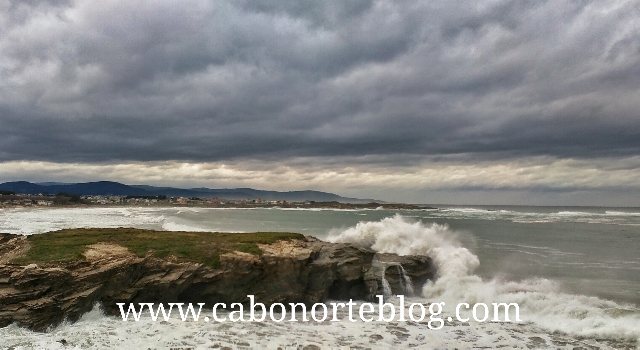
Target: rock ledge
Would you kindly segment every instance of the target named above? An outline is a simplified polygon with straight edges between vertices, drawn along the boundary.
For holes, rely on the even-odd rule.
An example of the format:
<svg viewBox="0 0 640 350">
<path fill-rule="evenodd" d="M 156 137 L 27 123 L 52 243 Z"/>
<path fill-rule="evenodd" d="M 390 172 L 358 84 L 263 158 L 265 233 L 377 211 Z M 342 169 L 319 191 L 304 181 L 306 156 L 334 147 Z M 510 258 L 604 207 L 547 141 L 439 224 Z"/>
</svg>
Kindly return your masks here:
<svg viewBox="0 0 640 350">
<path fill-rule="evenodd" d="M 120 245 L 104 243 L 92 244 L 84 253 L 84 259 L 57 265 L 16 264 L 11 262 L 29 249 L 29 244 L 23 235 L 0 234 L 0 328 L 13 323 L 35 330 L 44 330 L 65 320 L 74 321 L 100 301 L 106 314 L 120 315 L 116 303 L 163 303 L 176 302 L 213 304 L 217 302 L 246 302 L 249 294 L 255 295 L 257 301 L 267 304 L 276 303 L 301 302 L 310 304 L 331 299 L 373 300 L 376 295 L 383 294 L 382 278 L 386 277 L 394 294 L 410 293 L 405 276 L 409 277 L 417 287 L 435 276 L 435 268 L 430 258 L 422 256 L 399 256 L 392 254 L 377 254 L 373 251 L 353 245 L 323 242 L 310 237 L 259 245 L 263 255 L 257 255 L 235 251 L 220 255 L 220 267 L 214 268 L 200 263 L 180 261 L 174 257 L 158 258 L 151 255 L 140 257 Z"/>
</svg>

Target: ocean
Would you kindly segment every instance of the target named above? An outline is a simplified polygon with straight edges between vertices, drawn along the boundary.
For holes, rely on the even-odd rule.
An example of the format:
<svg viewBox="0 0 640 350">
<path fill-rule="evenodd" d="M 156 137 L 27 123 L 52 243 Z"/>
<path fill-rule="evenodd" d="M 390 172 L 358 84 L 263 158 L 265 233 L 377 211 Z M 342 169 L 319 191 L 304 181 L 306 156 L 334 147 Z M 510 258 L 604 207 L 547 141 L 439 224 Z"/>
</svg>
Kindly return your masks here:
<svg viewBox="0 0 640 350">
<path fill-rule="evenodd" d="M 33 208 L 0 209 L 0 231 L 28 235 L 75 227 L 132 227 L 180 231 L 218 231 L 231 232 L 284 231 L 297 232 L 336 242 L 350 242 L 382 252 L 402 254 L 428 254 L 438 266 L 438 280 L 416 287 L 415 295 L 407 298 L 408 303 L 445 303 L 443 318 L 453 316 L 457 303 L 518 303 L 522 322 L 470 322 L 449 321 L 439 330 L 430 329 L 425 322 L 300 322 L 206 323 L 174 319 L 156 323 L 144 317 L 138 322 L 102 315 L 99 304 L 78 322 L 59 326 L 46 333 L 32 332 L 14 325 L 0 329 L 0 349 L 139 348 L 150 349 L 235 348 L 311 349 L 324 348 L 459 348 L 616 348 L 637 349 L 640 333 L 640 208 L 483 206 L 447 206 L 431 210 L 409 210 L 235 209 L 123 207 L 39 209 Z M 388 300 L 398 305 L 396 296 Z"/>
</svg>

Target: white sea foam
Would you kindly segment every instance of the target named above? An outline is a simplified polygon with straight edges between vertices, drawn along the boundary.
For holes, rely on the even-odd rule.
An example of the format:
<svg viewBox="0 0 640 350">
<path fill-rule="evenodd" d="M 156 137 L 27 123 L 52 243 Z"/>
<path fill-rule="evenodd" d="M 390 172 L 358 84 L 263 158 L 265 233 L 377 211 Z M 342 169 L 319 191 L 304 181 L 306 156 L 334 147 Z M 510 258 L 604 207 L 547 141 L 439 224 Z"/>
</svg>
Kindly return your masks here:
<svg viewBox="0 0 640 350">
<path fill-rule="evenodd" d="M 268 319 L 264 322 L 211 323 L 189 321 L 183 322 L 174 316 L 167 321 L 153 322 L 148 315 L 143 315 L 139 322 L 124 322 L 120 317 L 106 316 L 96 307 L 74 324 L 63 324 L 46 333 L 32 332 L 13 325 L 0 329 L 0 348 L 25 349 L 97 349 L 118 348 L 141 349 L 183 349 L 188 348 L 199 349 L 218 348 L 253 349 L 352 348 L 388 349 L 397 348 L 417 348 L 421 349 L 448 348 L 558 348 L 562 349 L 585 348 L 608 348 L 612 346 L 632 346 L 618 341 L 609 341 L 591 338 L 582 339 L 560 334 L 551 334 L 531 323 L 498 323 L 492 322 L 480 323 L 472 320 L 466 323 L 446 322 L 443 328 L 436 330 L 428 329 L 428 316 L 424 322 L 349 322 L 346 309 L 338 310 L 339 322 L 274 322 Z M 407 298 L 407 303 L 421 302 L 420 298 Z M 393 297 L 388 300 L 398 308 L 398 299 Z M 445 320 L 454 314 L 444 312 L 441 316 Z M 221 317 L 229 316 L 219 313 Z"/>
<path fill-rule="evenodd" d="M 519 281 L 506 281 L 498 279 L 486 281 L 472 273 L 479 264 L 478 258 L 455 241 L 455 234 L 448 227 L 435 224 L 428 226 L 418 222 L 412 222 L 399 215 L 376 222 L 361 222 L 354 227 L 340 232 L 333 232 L 328 239 L 333 242 L 348 242 L 367 247 L 379 252 L 407 255 L 417 254 L 428 255 L 432 257 L 438 269 L 438 279 L 427 282 L 422 288 L 423 297 L 432 302 L 443 301 L 450 307 L 462 302 L 472 305 L 476 303 L 518 303 L 523 321 L 536 323 L 539 327 L 552 331 L 558 331 L 580 336 L 592 336 L 631 339 L 637 340 L 640 336 L 640 310 L 633 306 L 623 305 L 593 297 L 562 293 L 554 282 L 546 279 L 530 279 Z"/>
<path fill-rule="evenodd" d="M 393 217 L 386 218 L 376 222 L 360 222 L 356 226 L 340 232 L 333 231 L 327 239 L 332 242 L 354 243 L 382 253 L 395 253 L 401 255 L 426 255 L 432 257 L 438 269 L 438 277 L 453 276 L 465 276 L 473 272 L 479 265 L 479 259 L 466 248 L 462 247 L 455 239 L 454 235 L 447 226 L 435 224 L 427 226 L 418 221 L 410 222 L 401 215 L 397 214 Z"/>
<path fill-rule="evenodd" d="M 297 208 L 299 207 L 293 208 L 288 208 L 274 207 L 270 209 L 274 209 L 284 211 L 304 211 L 319 212 L 323 211 L 342 212 L 356 212 L 368 210 L 377 210 L 375 209 L 355 209 L 333 208 Z M 259 209 L 261 208 L 256 208 Z"/>
<path fill-rule="evenodd" d="M 147 228 L 158 228 L 165 219 L 163 212 L 150 208 L 128 207 L 117 207 L 115 208 L 69 208 L 47 209 L 11 209 L 0 212 L 0 227 L 2 232 L 27 235 L 35 234 L 64 229 L 85 227 L 92 228 L 128 227 Z"/>
<path fill-rule="evenodd" d="M 119 318 L 103 315 L 96 308 L 74 324 L 64 324 L 47 333 L 34 333 L 14 325 L 0 329 L 0 348 L 30 349 L 109 348 L 208 348 L 213 347 L 250 348 L 299 348 L 309 345 L 324 347 L 347 346 L 378 349 L 413 347 L 422 348 L 463 348 L 486 347 L 521 348 L 565 348 L 597 346 L 603 348 L 614 347 L 623 339 L 637 339 L 640 335 L 640 314 L 636 308 L 597 298 L 563 293 L 559 285 L 547 279 L 533 279 L 510 281 L 498 279 L 484 280 L 473 273 L 479 262 L 475 255 L 456 241 L 456 233 L 443 225 L 426 225 L 397 215 L 377 222 L 362 222 L 351 228 L 332 232 L 331 240 L 356 243 L 379 251 L 403 254 L 427 254 L 432 256 L 439 269 L 438 279 L 423 286 L 415 286 L 416 292 L 422 291 L 422 296 L 411 298 L 409 302 L 446 302 L 445 316 L 454 316 L 451 307 L 462 302 L 473 303 L 514 302 L 519 304 L 522 323 L 448 323 L 441 331 L 429 330 L 424 323 L 402 322 L 343 322 L 225 323 L 182 322 L 176 319 L 169 322 L 151 322 L 148 318 L 138 322 L 124 322 Z M 9 209 L 0 211 L 0 232 L 31 234 L 72 227 L 114 227 L 123 226 L 172 230 L 205 229 L 176 216 L 180 208 L 99 208 L 69 209 Z M 531 250 L 554 254 L 544 248 L 527 246 Z M 506 213 L 484 211 L 484 215 L 517 215 Z M 60 342 L 63 338 L 68 342 L 66 347 Z M 599 341 L 595 338 L 618 339 Z M 539 214 L 540 219 L 551 214 Z M 552 331 L 560 331 L 567 334 L 557 334 Z M 397 304 L 396 297 L 389 300 Z"/>
<path fill-rule="evenodd" d="M 506 220 L 521 223 L 542 223 L 573 222 L 616 225 L 635 226 L 640 225 L 640 212 L 622 211 L 606 211 L 602 212 L 572 211 L 542 212 L 533 212 L 509 210 L 493 210 L 473 208 L 444 208 L 429 212 L 428 216 L 422 217 L 425 219 L 438 218 L 461 219 L 502 220 Z"/>
<path fill-rule="evenodd" d="M 640 212 L 630 212 L 612 211 L 606 211 L 605 213 L 606 215 L 617 216 L 640 216 Z"/>
<path fill-rule="evenodd" d="M 170 221 L 162 223 L 162 228 L 167 231 L 171 231 L 194 232 L 215 232 L 220 230 L 208 228 L 203 228 L 190 225 L 181 224 L 174 222 Z"/>
<path fill-rule="evenodd" d="M 205 228 L 198 226 L 177 223 L 172 221 L 167 221 L 162 224 L 162 229 L 166 231 L 183 232 L 219 232 L 223 231 L 226 233 L 242 233 L 246 231 L 232 230 L 223 230 L 216 228 Z"/>
</svg>

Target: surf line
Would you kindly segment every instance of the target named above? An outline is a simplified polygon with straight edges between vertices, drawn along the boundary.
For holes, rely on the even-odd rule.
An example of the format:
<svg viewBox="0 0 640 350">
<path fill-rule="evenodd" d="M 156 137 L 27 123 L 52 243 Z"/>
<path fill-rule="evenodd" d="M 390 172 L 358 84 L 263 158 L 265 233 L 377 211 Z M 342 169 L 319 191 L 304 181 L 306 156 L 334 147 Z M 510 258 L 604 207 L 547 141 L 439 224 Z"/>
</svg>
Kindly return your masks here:
<svg viewBox="0 0 640 350">
<path fill-rule="evenodd" d="M 288 321 L 293 322 L 299 322 L 298 317 L 301 313 L 300 321 L 309 323 L 308 313 L 314 322 L 324 322 L 331 315 L 330 322 L 338 322 L 342 321 L 338 314 L 338 310 L 347 309 L 349 322 L 359 322 L 353 313 L 356 308 L 360 321 L 365 322 L 379 321 L 384 322 L 407 322 L 407 317 L 414 322 L 422 322 L 429 311 L 429 319 L 427 323 L 428 329 L 437 330 L 443 328 L 446 321 L 441 317 L 445 302 L 430 303 L 427 309 L 423 303 L 414 303 L 410 304 L 407 311 L 404 295 L 396 295 L 399 301 L 398 310 L 393 303 L 385 302 L 384 295 L 375 295 L 378 300 L 377 304 L 365 302 L 358 304 L 351 299 L 347 302 L 314 303 L 309 310 L 305 303 L 288 303 L 288 307 L 281 303 L 272 303 L 269 308 L 262 303 L 256 302 L 254 295 L 246 295 L 249 300 L 248 318 L 242 303 L 231 303 L 228 316 L 219 317 L 218 312 L 227 309 L 227 303 L 215 303 L 212 310 L 212 318 L 205 316 L 203 321 L 228 322 L 264 322 L 268 317 L 274 322 L 283 322 L 287 317 L 287 310 L 289 310 L 290 317 Z M 156 308 L 154 303 L 138 303 L 139 308 L 133 303 L 129 303 L 125 313 L 125 303 L 115 303 L 119 308 L 123 321 L 128 321 L 130 314 L 135 322 L 139 322 L 146 307 L 153 322 L 157 321 L 161 313 L 163 321 L 169 321 L 174 306 L 178 311 L 183 322 L 190 320 L 198 322 L 201 318 L 201 312 L 206 303 L 197 303 L 197 311 L 192 303 L 188 303 L 185 310 L 185 303 L 168 303 L 168 312 L 162 302 Z M 490 307 L 483 303 L 478 303 L 471 306 L 467 303 L 458 303 L 455 314 L 457 320 L 461 322 L 468 322 L 470 318 L 464 318 L 461 314 L 461 310 L 472 310 L 471 315 L 476 322 L 484 322 L 490 319 Z M 492 303 L 493 309 L 493 318 L 490 322 L 512 322 L 509 317 L 511 307 L 515 314 L 515 322 L 520 322 L 518 303 Z M 448 316 L 447 321 L 451 322 L 453 318 Z"/>
</svg>

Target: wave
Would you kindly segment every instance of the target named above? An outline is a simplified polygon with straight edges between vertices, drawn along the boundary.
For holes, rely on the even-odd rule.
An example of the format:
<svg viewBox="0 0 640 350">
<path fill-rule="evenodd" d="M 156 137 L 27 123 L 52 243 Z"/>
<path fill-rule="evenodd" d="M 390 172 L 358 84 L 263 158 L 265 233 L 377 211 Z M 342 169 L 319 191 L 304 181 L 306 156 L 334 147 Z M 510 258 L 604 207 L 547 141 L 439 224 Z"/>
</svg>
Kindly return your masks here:
<svg viewBox="0 0 640 350">
<path fill-rule="evenodd" d="M 401 254 L 429 254 L 438 266 L 438 279 L 423 286 L 415 286 L 420 293 L 408 302 L 446 302 L 445 313 L 452 316 L 457 303 L 519 303 L 522 323 L 451 323 L 437 331 L 429 330 L 424 323 L 348 322 L 227 323 L 218 325 L 207 323 L 185 322 L 175 319 L 163 323 L 146 320 L 125 323 L 117 317 L 105 316 L 96 308 L 74 324 L 66 323 L 46 333 L 31 332 L 16 325 L 0 328 L 0 348 L 84 348 L 95 349 L 121 347 L 125 340 L 130 348 L 147 348 L 151 342 L 157 348 L 185 347 L 196 348 L 222 347 L 239 348 L 275 348 L 274 344 L 296 347 L 327 348 L 337 345 L 378 349 L 410 347 L 447 348 L 501 347 L 510 348 L 591 347 L 617 347 L 618 339 L 638 340 L 640 333 L 640 313 L 637 307 L 588 296 L 564 293 L 560 284 L 548 279 L 534 278 L 521 280 L 483 279 L 475 273 L 481 262 L 477 256 L 458 241 L 461 235 L 445 225 L 425 224 L 405 216 L 397 215 L 378 221 L 365 221 L 345 229 L 332 231 L 328 239 L 335 242 L 352 242 L 378 251 Z M 182 218 L 189 213 L 176 213 L 185 208 L 67 208 L 63 209 L 21 209 L 0 211 L 0 227 L 5 231 L 10 230 L 37 233 L 70 226 L 84 227 L 90 225 L 108 227 L 124 226 L 186 231 L 209 231 L 219 224 L 213 221 L 199 222 Z M 510 248 L 551 256 L 562 253 L 543 246 L 496 243 Z M 477 215 L 516 216 L 517 212 L 499 211 L 485 211 Z M 628 264 L 636 266 L 639 262 L 611 261 L 612 266 Z M 226 210 L 230 209 L 208 208 L 198 215 L 209 215 L 210 210 Z M 64 338 L 70 345 L 64 346 L 60 342 Z M 443 215 L 441 211 L 429 211 L 435 214 Z M 396 297 L 388 301 L 397 304 Z"/>
<path fill-rule="evenodd" d="M 317 212 L 324 211 L 345 212 L 353 212 L 377 210 L 378 209 L 372 209 L 366 208 L 356 209 L 334 208 L 297 208 L 299 207 L 292 208 L 272 207 L 271 209 L 279 210 L 284 211 L 308 211 Z"/>
<path fill-rule="evenodd" d="M 122 348 L 124 343 L 126 348 L 141 349 L 152 347 L 158 349 L 195 348 L 199 349 L 210 348 L 271 349 L 282 348 L 311 349 L 324 348 L 367 348 L 371 349 L 422 348 L 550 348 L 552 344 L 564 344 L 563 348 L 631 348 L 631 344 L 621 342 L 584 339 L 574 339 L 558 334 L 547 334 L 539 329 L 525 325 L 505 323 L 468 324 L 464 326 L 448 325 L 436 331 L 427 328 L 426 322 L 387 323 L 374 320 L 368 323 L 358 322 L 273 322 L 268 319 L 264 322 L 227 322 L 219 325 L 203 322 L 183 321 L 173 317 L 167 321 L 153 322 L 147 315 L 143 315 L 139 322 L 123 322 L 120 317 L 104 316 L 98 305 L 74 324 L 65 323 L 46 333 L 33 332 L 13 325 L 0 329 L 0 348 L 32 349 L 91 349 Z M 348 316 L 345 310 L 338 310 L 338 319 L 346 320 Z M 397 306 L 396 300 L 391 299 L 390 302 Z M 419 302 L 412 298 L 409 302 Z M 60 343 L 63 338 L 67 344 Z"/>
<path fill-rule="evenodd" d="M 191 232 L 215 232 L 220 230 L 203 228 L 189 225 L 181 224 L 169 221 L 162 224 L 162 229 L 166 231 L 170 231 Z"/>
<path fill-rule="evenodd" d="M 558 331 L 578 336 L 610 337 L 636 340 L 640 339 L 640 311 L 636 306 L 620 304 L 595 297 L 563 293 L 556 282 L 543 278 L 514 281 L 499 279 L 485 280 L 472 273 L 479 265 L 479 259 L 455 240 L 456 233 L 444 225 L 433 224 L 429 226 L 419 222 L 412 222 L 399 214 L 376 222 L 360 222 L 354 227 L 341 231 L 335 231 L 330 234 L 328 241 L 352 243 L 384 253 L 395 253 L 401 255 L 423 254 L 431 256 L 438 269 L 437 280 L 427 282 L 422 288 L 422 297 L 431 302 L 445 302 L 450 309 L 462 301 L 472 305 L 476 303 L 517 303 L 520 308 L 520 314 L 523 321 L 533 323 L 540 327 L 549 331 Z"/>
<path fill-rule="evenodd" d="M 432 224 L 429 228 L 420 222 L 410 222 L 399 213 L 393 217 L 385 218 L 377 222 L 360 222 L 355 227 L 347 229 L 341 232 L 333 231 L 329 234 L 328 242 L 352 243 L 369 248 L 382 253 L 395 253 L 401 255 L 428 255 L 433 259 L 438 269 L 439 277 L 466 275 L 473 272 L 479 265 L 479 259 L 466 248 L 460 246 L 453 235 L 447 234 L 451 232 L 447 225 Z"/>
<path fill-rule="evenodd" d="M 554 212 L 525 212 L 501 209 L 497 210 L 477 208 L 444 208 L 427 213 L 429 214 L 424 219 L 442 218 L 455 219 L 505 220 L 520 223 L 544 223 L 571 222 L 635 226 L 640 225 L 640 212 L 624 211 L 610 211 L 599 212 L 577 211 L 569 211 L 565 210 Z"/>
<path fill-rule="evenodd" d="M 3 232 L 26 235 L 36 234 L 72 228 L 102 228 L 131 227 L 157 229 L 165 219 L 164 212 L 156 209 L 132 207 L 130 208 L 68 208 L 42 209 L 38 208 L 32 209 L 14 209 L 10 211 L 0 212 L 0 226 Z"/>
<path fill-rule="evenodd" d="M 630 212 L 612 211 L 606 211 L 605 213 L 606 215 L 615 216 L 640 216 L 640 212 Z"/>
</svg>

